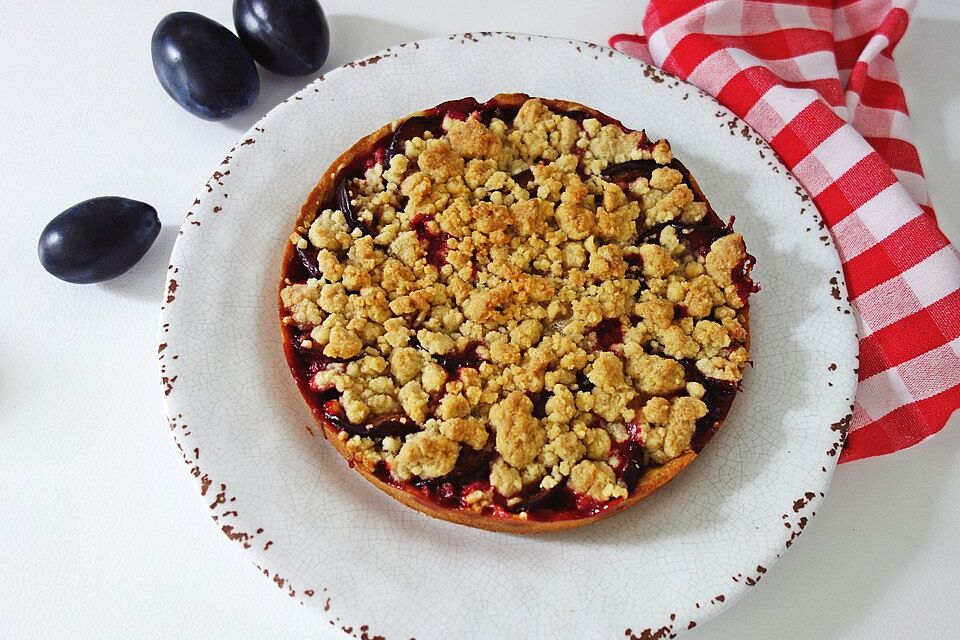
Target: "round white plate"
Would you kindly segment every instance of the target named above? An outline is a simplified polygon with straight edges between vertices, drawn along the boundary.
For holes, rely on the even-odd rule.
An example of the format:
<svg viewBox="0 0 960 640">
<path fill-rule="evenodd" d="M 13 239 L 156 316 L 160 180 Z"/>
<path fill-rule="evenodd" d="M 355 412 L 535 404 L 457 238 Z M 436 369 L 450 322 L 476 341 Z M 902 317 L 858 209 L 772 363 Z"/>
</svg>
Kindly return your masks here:
<svg viewBox="0 0 960 640">
<path fill-rule="evenodd" d="M 172 257 L 159 337 L 161 377 L 171 429 L 210 515 L 278 587 L 354 637 L 429 640 L 485 638 L 649 638 L 681 633 L 715 614 L 755 584 L 806 525 L 823 496 L 833 472 L 854 393 L 857 346 L 837 255 L 812 203 L 765 143 L 727 110 L 695 88 L 614 51 L 586 43 L 515 34 L 465 34 L 396 47 L 327 74 L 271 112 L 230 151 L 186 219 Z M 727 422 L 699 459 L 656 495 L 623 514 L 584 529 L 535 537 L 494 534 L 429 519 L 390 499 L 349 469 L 328 443 L 307 433 L 313 422 L 284 363 L 275 306 L 280 258 L 300 206 L 328 164 L 357 139 L 396 117 L 451 99 L 516 91 L 585 103 L 655 137 L 667 137 L 722 216 L 732 215 L 757 261 L 754 276 L 764 289 L 751 299 L 752 363 Z"/>
</svg>

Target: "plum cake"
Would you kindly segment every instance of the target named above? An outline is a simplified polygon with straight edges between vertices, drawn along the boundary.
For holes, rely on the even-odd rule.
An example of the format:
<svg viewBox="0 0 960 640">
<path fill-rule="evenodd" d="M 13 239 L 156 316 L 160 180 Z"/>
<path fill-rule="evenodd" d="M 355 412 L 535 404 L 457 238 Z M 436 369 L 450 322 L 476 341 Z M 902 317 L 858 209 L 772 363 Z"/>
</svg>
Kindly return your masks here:
<svg viewBox="0 0 960 640">
<path fill-rule="evenodd" d="M 756 290 L 743 237 L 720 219 L 666 140 L 654 140 L 589 107 L 565 101 L 503 93 L 484 103 L 468 98 L 448 102 L 393 122 L 356 143 L 332 164 L 302 208 L 283 258 L 278 304 L 285 355 L 300 392 L 321 431 L 354 470 L 404 504 L 438 518 L 483 529 L 524 533 L 582 526 L 618 512 L 656 491 L 689 464 L 721 425 L 736 394 L 749 356 L 748 297 Z"/>
</svg>

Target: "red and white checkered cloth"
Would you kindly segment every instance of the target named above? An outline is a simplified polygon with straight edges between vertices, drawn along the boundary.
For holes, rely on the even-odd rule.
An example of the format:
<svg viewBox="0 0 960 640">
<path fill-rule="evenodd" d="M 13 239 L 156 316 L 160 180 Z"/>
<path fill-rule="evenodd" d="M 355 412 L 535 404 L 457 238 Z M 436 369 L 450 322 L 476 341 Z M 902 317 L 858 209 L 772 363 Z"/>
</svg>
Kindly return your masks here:
<svg viewBox="0 0 960 640">
<path fill-rule="evenodd" d="M 907 28 L 914 0 L 706 0 L 651 0 L 642 24 L 643 35 L 615 35 L 610 45 L 693 83 L 715 97 L 762 135 L 812 196 L 837 245 L 860 329 L 859 385 L 848 439 L 840 462 L 880 455 L 906 448 L 939 431 L 960 402 L 960 256 L 939 229 L 927 193 L 919 156 L 910 139 L 909 116 L 892 53 Z"/>
</svg>

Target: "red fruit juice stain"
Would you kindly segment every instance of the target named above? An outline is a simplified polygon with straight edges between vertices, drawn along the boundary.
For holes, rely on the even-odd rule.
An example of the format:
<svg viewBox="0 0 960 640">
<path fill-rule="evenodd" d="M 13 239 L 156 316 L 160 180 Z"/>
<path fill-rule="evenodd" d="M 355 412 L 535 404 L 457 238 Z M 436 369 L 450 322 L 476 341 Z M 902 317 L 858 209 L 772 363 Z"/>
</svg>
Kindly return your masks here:
<svg viewBox="0 0 960 640">
<path fill-rule="evenodd" d="M 444 232 L 431 230 L 429 224 L 435 217 L 422 214 L 418 214 L 410 221 L 410 227 L 417 235 L 424 248 L 427 262 L 439 269 L 446 263 L 446 255 L 448 250 L 447 241 L 450 236 Z"/>
</svg>

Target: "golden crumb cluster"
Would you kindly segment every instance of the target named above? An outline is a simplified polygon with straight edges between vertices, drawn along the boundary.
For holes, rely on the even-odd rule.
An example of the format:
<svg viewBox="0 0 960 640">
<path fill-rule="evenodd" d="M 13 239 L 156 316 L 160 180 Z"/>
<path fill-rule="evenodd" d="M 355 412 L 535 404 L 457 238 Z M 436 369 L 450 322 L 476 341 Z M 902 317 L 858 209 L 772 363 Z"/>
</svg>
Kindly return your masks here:
<svg viewBox="0 0 960 640">
<path fill-rule="evenodd" d="M 298 248 L 315 252 L 319 278 L 287 283 L 280 296 L 288 317 L 304 333 L 301 347 L 336 361 L 314 375 L 310 385 L 317 390 L 336 389 L 345 420 L 360 426 L 383 416 L 408 415 L 421 429 L 403 437 L 370 438 L 341 432 L 355 460 L 371 469 L 383 460 L 396 480 L 437 479 L 451 473 L 465 449 L 493 451 L 489 485 L 472 498 L 478 506 L 490 502 L 494 490 L 509 501 L 532 488 L 549 489 L 564 481 L 572 490 L 601 502 L 627 495 L 618 445 L 632 436 L 645 447 L 647 465 L 663 464 L 689 450 L 697 421 L 708 413 L 704 385 L 689 377 L 693 367 L 707 378 L 738 383 L 747 359 L 744 303 L 734 280 L 746 257 L 742 236 L 730 232 L 697 251 L 684 239 L 683 226 L 699 223 L 708 212 L 672 163 L 669 143 L 646 144 L 644 135 L 593 119 L 577 120 L 551 111 L 537 98 L 525 102 L 513 121 L 445 118 L 442 137 L 425 133 L 351 183 L 352 208 L 359 223 L 352 227 L 342 210 L 320 210 L 290 238 Z M 626 185 L 605 180 L 601 174 L 609 167 L 632 160 L 653 160 L 657 168 Z M 456 367 L 457 357 L 475 354 L 468 366 Z"/>
</svg>

